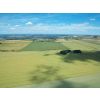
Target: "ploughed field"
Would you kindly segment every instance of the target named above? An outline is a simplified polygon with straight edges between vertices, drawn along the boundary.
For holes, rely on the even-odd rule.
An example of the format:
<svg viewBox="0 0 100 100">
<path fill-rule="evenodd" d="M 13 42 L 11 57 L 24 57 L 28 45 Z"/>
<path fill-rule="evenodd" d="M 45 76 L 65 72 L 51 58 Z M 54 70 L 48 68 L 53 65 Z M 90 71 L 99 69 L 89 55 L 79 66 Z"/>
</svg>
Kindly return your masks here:
<svg viewBox="0 0 100 100">
<path fill-rule="evenodd" d="M 100 44 L 99 40 L 74 40 L 54 41 L 40 41 L 20 40 L 6 40 L 4 41 L 0 41 L 0 87 L 100 87 L 100 51 L 99 53 L 100 48 Z M 72 49 L 70 50 L 78 49 L 82 51 L 82 54 L 74 54 L 70 53 L 66 55 L 60 55 L 56 54 L 61 50 L 64 50 L 67 49 Z"/>
</svg>

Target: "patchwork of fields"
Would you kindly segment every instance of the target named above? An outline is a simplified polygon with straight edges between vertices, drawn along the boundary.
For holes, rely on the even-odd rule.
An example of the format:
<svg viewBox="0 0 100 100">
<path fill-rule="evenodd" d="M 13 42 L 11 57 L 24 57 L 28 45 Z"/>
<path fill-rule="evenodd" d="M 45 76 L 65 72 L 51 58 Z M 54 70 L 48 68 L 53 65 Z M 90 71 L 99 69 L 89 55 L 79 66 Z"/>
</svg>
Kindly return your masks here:
<svg viewBox="0 0 100 100">
<path fill-rule="evenodd" d="M 100 73 L 100 52 L 96 52 L 100 50 L 99 42 L 95 43 L 90 41 L 76 40 L 72 40 L 56 42 L 39 42 L 25 41 L 21 40 L 19 41 L 2 41 L 2 44 L 0 44 L 0 50 L 15 50 L 17 51 L 15 52 L 10 51 L 8 52 L 0 52 L 0 87 L 33 87 L 37 84 L 40 85 L 43 83 L 47 82 L 45 86 L 46 87 L 50 87 L 47 85 L 51 83 L 56 85 L 53 86 L 56 87 L 57 83 L 60 81 L 64 84 L 67 84 L 70 88 L 71 86 L 71 84 L 64 81 L 65 80 L 71 81 L 75 82 L 75 86 L 78 87 L 78 81 L 79 81 L 81 82 L 83 88 L 83 85 L 87 87 L 96 87 L 96 84 L 99 88 L 100 86 L 100 82 L 99 75 L 94 77 L 96 77 L 96 78 L 92 78 L 92 82 L 90 82 L 90 84 L 88 80 L 94 75 Z M 83 53 L 79 55 L 75 54 L 69 54 L 65 56 L 57 55 L 56 53 L 60 51 L 60 50 L 67 49 L 67 48 L 72 50 L 74 49 L 78 49 L 82 50 Z M 85 80 L 83 78 L 77 78 L 77 77 L 85 77 Z M 52 83 L 52 82 L 57 80 L 58 82 Z M 86 77 L 84 76 L 87 76 L 90 75 L 91 77 Z M 96 83 L 92 83 L 96 80 L 97 84 Z M 83 81 L 80 81 L 80 80 L 82 80 L 83 79 Z M 18 49 L 19 52 L 17 52 Z"/>
</svg>

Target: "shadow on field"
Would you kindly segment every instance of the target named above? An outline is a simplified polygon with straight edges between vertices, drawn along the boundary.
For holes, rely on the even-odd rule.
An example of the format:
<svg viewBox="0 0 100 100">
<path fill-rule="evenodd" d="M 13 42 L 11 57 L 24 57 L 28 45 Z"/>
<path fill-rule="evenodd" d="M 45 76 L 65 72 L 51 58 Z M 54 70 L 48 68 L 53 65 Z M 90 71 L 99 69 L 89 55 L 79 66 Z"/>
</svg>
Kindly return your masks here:
<svg viewBox="0 0 100 100">
<path fill-rule="evenodd" d="M 64 80 L 60 80 L 57 84 L 57 86 L 56 84 L 54 88 L 88 88 L 88 86 L 84 84 L 76 83 Z"/>
<path fill-rule="evenodd" d="M 69 62 L 70 63 L 76 60 L 83 61 L 93 60 L 99 62 L 100 62 L 100 51 L 95 51 L 97 52 L 83 52 L 80 54 L 78 54 L 70 53 L 64 56 L 62 56 L 64 62 Z"/>
<path fill-rule="evenodd" d="M 37 66 L 37 69 L 32 72 L 31 75 L 31 79 L 30 80 L 32 84 L 36 84 L 37 86 L 35 87 L 41 87 L 41 86 L 45 88 L 45 87 L 52 88 L 68 88 L 83 87 L 88 87 L 86 86 L 80 85 L 82 86 L 78 85 L 80 86 L 75 86 L 75 84 L 66 80 L 63 79 L 65 79 L 64 76 L 60 75 L 59 71 L 59 67 L 55 67 L 43 65 L 41 66 Z"/>
<path fill-rule="evenodd" d="M 33 83 L 40 84 L 44 82 L 55 80 L 59 79 L 58 78 L 58 70 L 60 69 L 55 67 L 43 65 L 41 66 L 37 66 L 37 67 L 31 74 L 31 82 Z"/>
<path fill-rule="evenodd" d="M 44 54 L 44 56 L 48 56 L 52 54 Z"/>
<path fill-rule="evenodd" d="M 57 84 L 56 86 L 55 84 L 55 88 L 74 88 L 74 85 L 70 82 L 64 80 L 60 80 Z"/>
</svg>

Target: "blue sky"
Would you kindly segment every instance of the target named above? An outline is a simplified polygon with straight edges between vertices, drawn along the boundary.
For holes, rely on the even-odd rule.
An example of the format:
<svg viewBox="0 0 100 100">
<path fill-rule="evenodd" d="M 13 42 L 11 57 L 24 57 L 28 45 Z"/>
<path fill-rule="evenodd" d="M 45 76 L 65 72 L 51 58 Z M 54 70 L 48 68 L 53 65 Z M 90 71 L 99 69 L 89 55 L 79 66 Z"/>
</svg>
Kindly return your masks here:
<svg viewBox="0 0 100 100">
<path fill-rule="evenodd" d="M 0 34 L 92 34 L 99 35 L 100 33 L 100 14 L 94 13 L 79 13 L 81 14 L 75 13 L 32 13 L 28 13 L 24 14 L 20 13 L 21 14 L 15 13 L 12 14 L 8 13 L 0 13 Z"/>
</svg>

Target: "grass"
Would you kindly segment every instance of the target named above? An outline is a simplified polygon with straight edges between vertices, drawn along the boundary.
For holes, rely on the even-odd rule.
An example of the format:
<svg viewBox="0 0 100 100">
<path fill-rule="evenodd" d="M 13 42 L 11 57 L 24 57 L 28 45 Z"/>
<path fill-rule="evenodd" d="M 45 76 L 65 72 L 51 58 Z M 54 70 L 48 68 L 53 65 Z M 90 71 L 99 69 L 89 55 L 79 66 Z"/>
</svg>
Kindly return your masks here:
<svg viewBox="0 0 100 100">
<path fill-rule="evenodd" d="M 30 52 L 0 52 L 0 83 L 0 87 L 19 87 L 27 85 L 31 85 L 35 83 L 36 80 L 32 81 L 29 81 L 32 79 L 33 75 L 32 73 L 36 72 L 38 66 L 52 66 L 53 68 L 57 68 L 59 73 L 63 78 L 64 79 L 74 77 L 86 75 L 91 74 L 99 73 L 100 71 L 100 66 L 99 68 L 100 63 L 93 60 L 91 62 L 85 61 L 81 61 L 77 60 L 71 63 L 67 63 L 63 61 L 62 60 L 60 56 L 54 54 L 58 51 L 50 51 L 34 52 L 28 51 Z M 39 74 L 42 72 L 38 72 L 37 71 L 38 75 L 43 76 L 46 74 Z M 52 73 L 50 79 L 52 79 L 51 77 L 55 77 Z M 43 56 L 48 53 L 50 55 L 48 56 Z M 53 80 L 55 80 L 54 78 Z"/>
<path fill-rule="evenodd" d="M 58 42 L 57 44 L 53 42 L 41 42 L 35 43 L 37 42 L 28 42 L 25 48 L 19 52 L 0 52 L 0 87 L 25 87 L 29 86 L 30 87 L 34 86 L 38 85 L 42 87 L 49 87 L 50 83 L 52 87 L 74 87 L 75 84 L 75 87 L 87 87 L 88 84 L 91 87 L 100 87 L 98 84 L 100 84 L 99 77 L 99 76 L 95 79 L 93 75 L 100 73 L 100 57 L 99 52 L 96 52 L 94 48 L 98 48 L 99 51 L 99 49 L 97 45 L 90 43 L 88 44 L 83 41 L 76 40 L 72 40 L 72 42 L 70 41 L 62 42 L 62 44 Z M 79 55 L 73 54 L 75 55 L 71 54 L 65 56 L 61 56 L 56 54 L 61 49 L 63 49 L 61 46 L 60 49 L 59 49 L 54 46 L 57 45 L 62 46 L 63 43 L 66 47 L 63 48 L 79 49 L 81 48 L 84 53 Z M 93 78 L 91 82 L 87 81 L 90 79 Z M 52 86 L 52 81 L 56 85 Z M 13 45 L 11 44 L 9 44 L 13 46 L 17 44 L 14 43 Z M 53 47 L 53 50 L 50 50 L 53 45 L 54 49 Z M 10 48 L 11 46 L 7 45 L 6 46 Z M 24 51 L 26 47 L 26 49 L 28 50 Z M 54 48 L 56 48 L 57 49 L 55 51 Z M 89 75 L 92 77 L 87 77 Z M 34 50 L 34 46 L 36 46 L 35 48 Z M 83 80 L 82 82 L 79 80 Z M 45 83 L 45 85 L 41 85 Z M 77 82 L 80 81 L 80 83 Z M 72 45 L 73 43 L 73 47 Z M 43 49 L 42 47 L 43 45 Z M 28 48 L 29 46 L 29 50 Z"/>
<path fill-rule="evenodd" d="M 22 51 L 37 51 L 50 50 L 55 50 L 66 49 L 68 48 L 63 45 L 63 44 L 56 42 L 49 42 L 51 41 L 47 42 L 38 42 L 40 41 L 36 42 L 33 41 L 33 42 L 29 44 L 29 45 L 22 49 Z"/>
</svg>

